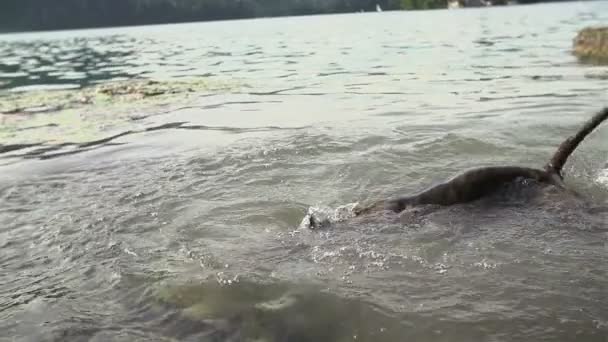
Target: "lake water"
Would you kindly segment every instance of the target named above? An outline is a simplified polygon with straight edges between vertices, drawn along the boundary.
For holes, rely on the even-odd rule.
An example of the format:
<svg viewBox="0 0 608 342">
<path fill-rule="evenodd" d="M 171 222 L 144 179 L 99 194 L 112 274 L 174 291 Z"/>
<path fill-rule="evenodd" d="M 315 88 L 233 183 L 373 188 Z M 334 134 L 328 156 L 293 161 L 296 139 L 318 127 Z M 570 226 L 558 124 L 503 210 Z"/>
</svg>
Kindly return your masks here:
<svg viewBox="0 0 608 342">
<path fill-rule="evenodd" d="M 224 90 L 204 90 L 186 98 L 175 95 L 157 105 L 70 109 L 60 112 L 0 115 L 0 147 L 14 146 L 0 155 L 0 341 L 607 341 L 608 330 L 608 126 L 600 127 L 580 146 L 565 168 L 566 183 L 583 198 L 531 184 L 515 184 L 493 197 L 464 205 L 358 218 L 313 231 L 297 228 L 310 207 L 329 208 L 414 192 L 472 166 L 514 164 L 541 168 L 562 141 L 608 101 L 608 67 L 580 64 L 571 54 L 572 40 L 580 28 L 608 22 L 608 3 L 601 1 L 479 9 L 369 13 L 3 35 L 0 39 L 0 102 L 19 91 L 74 89 L 114 80 L 142 77 L 170 81 L 192 76 L 235 85 Z"/>
</svg>

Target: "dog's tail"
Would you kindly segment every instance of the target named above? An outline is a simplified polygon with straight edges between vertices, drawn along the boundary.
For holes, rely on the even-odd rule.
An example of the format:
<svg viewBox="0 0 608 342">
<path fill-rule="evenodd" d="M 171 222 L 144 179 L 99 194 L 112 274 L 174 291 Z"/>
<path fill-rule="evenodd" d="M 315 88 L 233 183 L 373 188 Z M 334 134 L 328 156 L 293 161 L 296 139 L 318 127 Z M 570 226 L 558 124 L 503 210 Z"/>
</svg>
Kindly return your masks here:
<svg viewBox="0 0 608 342">
<path fill-rule="evenodd" d="M 568 158 L 582 141 L 598 126 L 605 120 L 608 118 L 608 107 L 601 110 L 583 125 L 576 134 L 569 137 L 560 145 L 555 153 L 548 163 L 545 165 L 545 169 L 549 174 L 553 174 L 562 177 L 561 172 Z"/>
</svg>

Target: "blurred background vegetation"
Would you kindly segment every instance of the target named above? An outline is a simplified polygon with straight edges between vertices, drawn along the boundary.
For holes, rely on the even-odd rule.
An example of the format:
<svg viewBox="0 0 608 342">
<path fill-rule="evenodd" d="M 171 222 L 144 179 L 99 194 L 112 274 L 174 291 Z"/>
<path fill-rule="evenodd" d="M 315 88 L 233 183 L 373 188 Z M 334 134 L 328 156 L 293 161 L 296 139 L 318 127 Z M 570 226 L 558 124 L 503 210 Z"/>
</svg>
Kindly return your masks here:
<svg viewBox="0 0 608 342">
<path fill-rule="evenodd" d="M 0 31 L 15 31 L 44 30 L 133 25 L 246 18 L 330 13 L 343 13 L 363 11 L 375 11 L 377 3 L 383 10 L 447 8 L 447 0 L 1 0 L 0 5 Z M 518 0 L 519 3 L 540 2 L 537 0 Z M 507 0 L 494 0 L 496 4 L 502 4 Z"/>
</svg>

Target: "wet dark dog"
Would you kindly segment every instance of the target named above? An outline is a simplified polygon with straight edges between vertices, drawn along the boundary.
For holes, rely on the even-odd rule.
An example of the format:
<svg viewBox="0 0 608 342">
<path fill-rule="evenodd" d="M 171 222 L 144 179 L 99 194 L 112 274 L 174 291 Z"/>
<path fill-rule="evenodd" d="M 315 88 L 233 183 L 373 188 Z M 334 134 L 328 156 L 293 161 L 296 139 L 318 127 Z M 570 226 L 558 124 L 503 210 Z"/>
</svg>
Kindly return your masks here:
<svg viewBox="0 0 608 342">
<path fill-rule="evenodd" d="M 406 207 L 425 204 L 450 205 L 473 201 L 494 192 L 506 183 L 519 179 L 532 179 L 539 182 L 564 187 L 562 174 L 562 170 L 568 158 L 587 135 L 608 118 L 608 108 L 604 108 L 593 116 L 590 120 L 585 123 L 577 133 L 564 141 L 550 160 L 543 169 L 509 166 L 484 167 L 469 170 L 443 183 L 434 186 L 417 194 L 393 199 L 379 201 L 369 206 L 355 209 L 353 214 L 360 215 L 375 211 L 386 210 L 398 213 L 403 211 Z"/>
</svg>

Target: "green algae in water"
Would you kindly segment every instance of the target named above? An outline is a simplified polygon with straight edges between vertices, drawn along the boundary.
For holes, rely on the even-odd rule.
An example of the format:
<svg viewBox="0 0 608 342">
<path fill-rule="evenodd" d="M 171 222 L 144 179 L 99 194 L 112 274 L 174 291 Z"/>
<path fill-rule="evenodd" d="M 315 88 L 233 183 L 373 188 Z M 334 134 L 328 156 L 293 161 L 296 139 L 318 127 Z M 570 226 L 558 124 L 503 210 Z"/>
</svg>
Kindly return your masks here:
<svg viewBox="0 0 608 342">
<path fill-rule="evenodd" d="M 181 102 L 204 93 L 232 92 L 240 88 L 240 84 L 195 78 L 191 79 L 161 81 L 143 80 L 135 80 L 106 83 L 81 89 L 16 92 L 5 92 L 0 94 L 0 143 L 7 144 L 38 143 L 81 143 L 105 137 L 113 130 L 127 130 L 134 126 L 132 121 L 133 113 L 152 113 L 161 105 Z"/>
<path fill-rule="evenodd" d="M 234 91 L 242 85 L 235 83 L 196 79 L 158 81 L 152 80 L 135 80 L 109 82 L 81 89 L 57 90 L 39 90 L 19 92 L 6 92 L 1 96 L 0 113 L 10 114 L 22 112 L 26 113 L 49 112 L 69 108 L 77 108 L 98 105 L 133 104 L 133 102 L 154 102 L 169 96 L 179 94 L 198 94 L 205 92 Z"/>
<path fill-rule="evenodd" d="M 83 115 L 76 110 L 71 109 L 56 112 L 51 115 L 32 115 L 20 120 L 15 120 L 4 122 L 0 128 L 0 141 L 4 142 L 31 143 L 61 143 L 65 142 L 78 143 L 90 141 L 106 135 L 105 130 L 113 127 L 117 127 L 129 118 L 122 115 L 110 115 L 103 113 L 90 117 Z"/>
<path fill-rule="evenodd" d="M 222 320 L 223 326 L 236 331 L 248 341 L 265 341 L 270 342 L 291 340 L 300 341 L 396 341 L 405 336 L 407 326 L 398 319 L 382 313 L 373 306 L 357 300 L 343 298 L 323 291 L 317 287 L 284 283 L 262 284 L 241 281 L 230 285 L 222 285 L 216 282 L 173 286 L 159 288 L 156 294 L 158 304 L 180 309 L 184 319 L 205 322 Z"/>
</svg>

